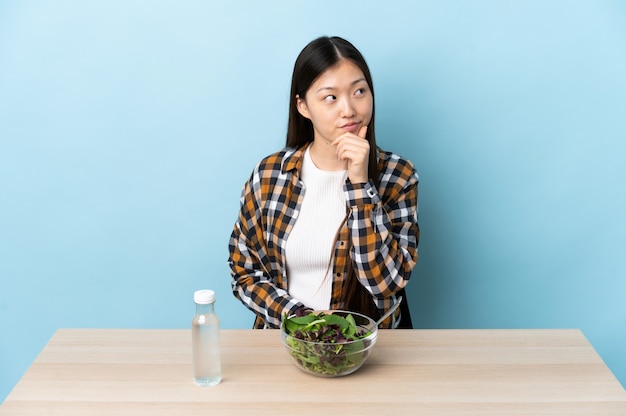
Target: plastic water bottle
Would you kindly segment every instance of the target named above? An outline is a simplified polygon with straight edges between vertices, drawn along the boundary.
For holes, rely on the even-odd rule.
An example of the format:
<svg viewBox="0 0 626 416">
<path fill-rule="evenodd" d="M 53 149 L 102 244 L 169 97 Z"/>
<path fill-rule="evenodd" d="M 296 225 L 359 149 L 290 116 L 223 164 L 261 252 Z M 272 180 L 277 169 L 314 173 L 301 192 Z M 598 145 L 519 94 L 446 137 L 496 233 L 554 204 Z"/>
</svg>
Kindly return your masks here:
<svg viewBox="0 0 626 416">
<path fill-rule="evenodd" d="M 200 386 L 214 386 L 221 382 L 221 363 L 219 337 L 220 333 L 219 318 L 215 311 L 214 305 L 215 299 L 215 292 L 211 290 L 199 290 L 194 292 L 194 301 L 196 305 L 196 313 L 192 321 L 193 378 L 195 383 Z"/>
</svg>

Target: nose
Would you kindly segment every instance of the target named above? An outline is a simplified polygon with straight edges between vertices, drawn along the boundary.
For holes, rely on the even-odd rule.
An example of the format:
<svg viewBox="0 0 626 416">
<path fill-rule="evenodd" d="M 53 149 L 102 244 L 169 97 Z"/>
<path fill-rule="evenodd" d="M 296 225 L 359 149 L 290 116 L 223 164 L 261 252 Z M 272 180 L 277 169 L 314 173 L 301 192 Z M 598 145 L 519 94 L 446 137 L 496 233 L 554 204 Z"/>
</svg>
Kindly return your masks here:
<svg viewBox="0 0 626 416">
<path fill-rule="evenodd" d="M 345 98 L 342 100 L 341 109 L 341 116 L 346 118 L 353 117 L 355 114 L 355 108 L 352 102 L 349 98 Z"/>
</svg>

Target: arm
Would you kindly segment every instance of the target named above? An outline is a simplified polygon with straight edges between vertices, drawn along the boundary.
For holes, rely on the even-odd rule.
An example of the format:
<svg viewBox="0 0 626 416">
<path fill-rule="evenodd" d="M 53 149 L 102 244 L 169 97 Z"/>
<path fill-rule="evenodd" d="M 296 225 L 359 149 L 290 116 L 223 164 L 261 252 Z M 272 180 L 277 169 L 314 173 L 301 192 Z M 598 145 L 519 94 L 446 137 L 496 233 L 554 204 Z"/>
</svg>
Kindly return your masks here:
<svg viewBox="0 0 626 416">
<path fill-rule="evenodd" d="M 347 183 L 345 187 L 351 212 L 348 221 L 352 246 L 350 256 L 361 283 L 378 299 L 387 298 L 406 286 L 412 270 L 417 260 L 417 246 L 419 238 L 419 229 L 417 223 L 417 193 L 418 177 L 411 162 L 395 157 L 390 159 L 381 174 L 381 183 L 378 191 L 372 182 L 354 184 Z"/>
<path fill-rule="evenodd" d="M 258 316 L 254 327 L 279 327 L 284 313 L 292 314 L 303 305 L 289 296 L 284 289 L 282 271 L 283 267 L 277 247 L 273 244 L 267 244 L 274 236 L 267 234 L 269 228 L 267 222 L 271 220 L 263 216 L 263 202 L 260 196 L 267 192 L 261 192 L 261 188 L 269 185 L 261 182 L 259 170 L 255 169 L 249 181 L 245 184 L 242 192 L 240 212 L 229 241 L 229 265 L 232 279 L 231 284 L 233 293 L 246 307 L 254 312 Z"/>
</svg>

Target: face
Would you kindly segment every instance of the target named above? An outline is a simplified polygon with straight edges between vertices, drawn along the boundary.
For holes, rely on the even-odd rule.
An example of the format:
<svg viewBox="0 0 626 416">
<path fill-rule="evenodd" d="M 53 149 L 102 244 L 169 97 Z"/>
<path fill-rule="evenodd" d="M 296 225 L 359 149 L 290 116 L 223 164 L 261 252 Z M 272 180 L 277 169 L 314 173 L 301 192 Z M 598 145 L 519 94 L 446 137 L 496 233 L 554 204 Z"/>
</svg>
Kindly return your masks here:
<svg viewBox="0 0 626 416">
<path fill-rule="evenodd" d="M 348 60 L 342 59 L 338 64 L 331 67 L 321 74 L 308 89 L 304 98 L 298 97 L 296 104 L 300 114 L 311 121 L 313 125 L 315 142 L 331 142 L 336 138 L 347 132 L 357 134 L 362 126 L 367 126 L 371 120 L 373 108 L 373 96 L 362 71 L 355 64 Z"/>
</svg>

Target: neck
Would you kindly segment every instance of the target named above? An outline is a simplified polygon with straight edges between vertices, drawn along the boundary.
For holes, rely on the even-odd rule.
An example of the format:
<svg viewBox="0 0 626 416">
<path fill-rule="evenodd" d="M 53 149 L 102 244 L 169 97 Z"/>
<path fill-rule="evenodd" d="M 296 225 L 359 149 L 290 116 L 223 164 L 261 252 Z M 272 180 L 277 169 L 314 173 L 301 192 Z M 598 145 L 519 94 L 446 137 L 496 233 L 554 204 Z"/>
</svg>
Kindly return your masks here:
<svg viewBox="0 0 626 416">
<path fill-rule="evenodd" d="M 347 170 L 347 161 L 342 161 L 338 159 L 336 152 L 336 147 L 329 142 L 320 142 L 316 140 L 311 144 L 310 151 L 311 158 L 317 167 L 322 170 L 331 171 Z"/>
</svg>

